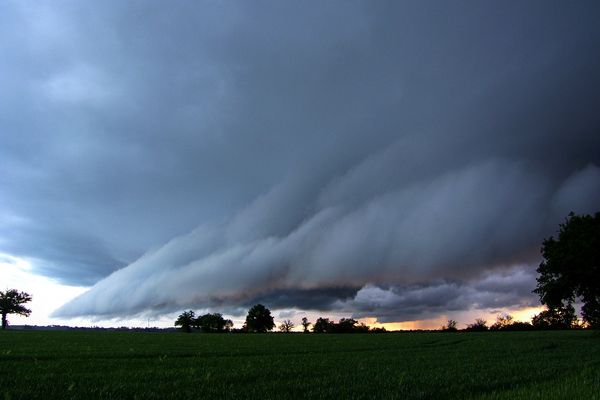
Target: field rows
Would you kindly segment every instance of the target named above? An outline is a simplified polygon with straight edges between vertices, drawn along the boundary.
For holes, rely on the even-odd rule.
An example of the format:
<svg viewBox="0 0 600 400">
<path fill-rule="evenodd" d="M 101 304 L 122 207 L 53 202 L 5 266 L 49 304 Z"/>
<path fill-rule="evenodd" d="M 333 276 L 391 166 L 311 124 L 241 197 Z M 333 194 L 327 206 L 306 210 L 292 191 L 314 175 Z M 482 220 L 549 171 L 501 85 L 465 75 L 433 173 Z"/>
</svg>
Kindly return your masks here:
<svg viewBox="0 0 600 400">
<path fill-rule="evenodd" d="M 589 331 L 531 332 L 357 334 L 353 335 L 281 334 L 252 335 L 248 334 L 202 334 L 66 331 L 7 331 L 0 333 L 0 396 L 6 399 L 92 398 L 126 398 L 171 399 L 216 397 L 223 398 L 376 398 L 420 399 L 459 398 L 540 398 L 600 399 L 600 336 Z"/>
</svg>

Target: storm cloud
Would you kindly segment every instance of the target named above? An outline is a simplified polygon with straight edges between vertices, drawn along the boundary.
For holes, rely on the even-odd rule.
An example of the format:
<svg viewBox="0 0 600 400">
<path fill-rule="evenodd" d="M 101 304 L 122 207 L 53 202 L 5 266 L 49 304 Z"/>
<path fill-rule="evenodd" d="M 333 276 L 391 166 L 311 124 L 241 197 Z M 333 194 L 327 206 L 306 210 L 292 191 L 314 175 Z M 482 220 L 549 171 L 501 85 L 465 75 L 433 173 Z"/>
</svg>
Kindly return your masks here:
<svg viewBox="0 0 600 400">
<path fill-rule="evenodd" d="M 598 19 L 600 7 L 593 1 L 568 5 L 529 1 L 525 4 L 357 2 L 215 2 L 131 3 L 42 3 L 4 2 L 0 7 L 0 168 L 0 252 L 30 260 L 35 271 L 68 284 L 93 285 L 89 291 L 57 311 L 57 315 L 127 316 L 147 311 L 166 312 L 188 307 L 241 307 L 261 300 L 280 308 L 340 310 L 392 320 L 473 307 L 523 306 L 530 304 L 541 239 L 552 234 L 568 212 L 596 212 L 600 204 L 600 68 Z M 489 280 L 500 282 L 508 272 L 530 286 L 506 296 L 480 286 Z"/>
<path fill-rule="evenodd" d="M 383 288 L 375 286 L 365 286 L 358 291 L 353 298 L 346 300 L 341 300 L 332 305 L 331 309 L 339 311 L 352 312 L 354 317 L 371 317 L 376 314 L 378 322 L 398 322 L 439 317 L 454 312 L 474 309 L 479 310 L 492 310 L 496 312 L 507 309 L 520 309 L 539 305 L 539 301 L 531 294 L 531 287 L 535 286 L 535 275 L 530 268 L 519 266 L 498 272 L 494 272 L 480 278 L 466 282 L 454 281 L 430 282 L 426 285 L 416 285 L 400 287 Z"/>
</svg>

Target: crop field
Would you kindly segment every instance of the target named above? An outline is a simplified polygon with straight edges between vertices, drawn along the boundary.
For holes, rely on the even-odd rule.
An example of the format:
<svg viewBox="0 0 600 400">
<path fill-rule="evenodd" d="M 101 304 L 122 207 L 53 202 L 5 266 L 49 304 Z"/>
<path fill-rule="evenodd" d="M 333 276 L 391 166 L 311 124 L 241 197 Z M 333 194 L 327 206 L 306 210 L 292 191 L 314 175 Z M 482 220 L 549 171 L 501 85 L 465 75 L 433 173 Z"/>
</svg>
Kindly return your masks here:
<svg viewBox="0 0 600 400">
<path fill-rule="evenodd" d="M 265 398 L 310 398 L 469 399 L 600 399 L 600 335 L 589 331 L 453 333 L 329 334 L 201 334 L 80 331 L 0 331 L 0 399 L 104 398 L 108 399 Z"/>
</svg>

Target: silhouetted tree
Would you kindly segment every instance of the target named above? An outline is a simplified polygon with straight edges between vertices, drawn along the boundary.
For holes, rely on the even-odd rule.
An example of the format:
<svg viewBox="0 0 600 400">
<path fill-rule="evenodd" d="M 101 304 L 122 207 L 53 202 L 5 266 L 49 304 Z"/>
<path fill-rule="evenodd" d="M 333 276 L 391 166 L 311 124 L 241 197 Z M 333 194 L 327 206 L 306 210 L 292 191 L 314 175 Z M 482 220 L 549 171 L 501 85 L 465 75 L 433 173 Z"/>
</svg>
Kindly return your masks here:
<svg viewBox="0 0 600 400">
<path fill-rule="evenodd" d="M 542 320 L 555 317 L 551 314 L 555 311 L 559 314 L 566 312 L 577 297 L 583 302 L 582 311 L 583 320 L 597 329 L 600 325 L 600 211 L 593 216 L 589 215 L 580 216 L 570 213 L 564 224 L 560 224 L 558 238 L 551 237 L 544 240 L 542 248 L 543 261 L 538 268 L 537 288 L 533 291 L 540 296 L 540 302 L 548 307 L 548 313 L 541 316 Z"/>
<path fill-rule="evenodd" d="M 453 320 L 454 319 L 450 319 L 446 322 L 448 323 L 444 326 L 442 326 L 442 331 L 447 332 L 456 332 L 457 330 L 457 321 Z"/>
<path fill-rule="evenodd" d="M 279 329 L 281 332 L 288 333 L 292 331 L 292 330 L 295 326 L 292 322 L 291 320 L 287 319 L 280 324 Z"/>
<path fill-rule="evenodd" d="M 209 333 L 218 333 L 230 331 L 233 326 L 233 322 L 231 320 L 223 318 L 222 314 L 218 313 L 209 313 L 198 317 L 195 321 L 195 326 L 200 329 L 204 332 Z"/>
<path fill-rule="evenodd" d="M 338 323 L 334 325 L 334 332 L 339 333 L 351 333 L 355 330 L 355 326 L 359 322 L 351 318 L 341 318 Z"/>
<path fill-rule="evenodd" d="M 271 315 L 270 310 L 261 304 L 257 304 L 251 308 L 248 312 L 244 326 L 245 330 L 248 332 L 253 332 L 264 333 L 273 329 L 275 325 L 273 318 Z"/>
<path fill-rule="evenodd" d="M 305 316 L 304 318 L 303 316 L 301 325 L 303 326 L 303 331 L 304 333 L 308 333 L 309 331 L 308 329 L 311 324 Z"/>
<path fill-rule="evenodd" d="M 318 333 L 364 333 L 369 332 L 369 327 L 366 325 L 355 320 L 351 318 L 344 318 L 340 319 L 338 323 L 334 323 L 327 318 L 318 318 L 313 326 L 313 332 Z"/>
<path fill-rule="evenodd" d="M 370 332 L 373 333 L 385 333 L 388 331 L 384 328 L 386 327 L 377 327 L 370 329 Z"/>
<path fill-rule="evenodd" d="M 504 330 L 515 331 L 529 331 L 534 329 L 533 325 L 531 323 L 527 322 L 526 322 L 517 321 L 513 322 L 504 329 Z"/>
<path fill-rule="evenodd" d="M 548 308 L 548 309 L 539 313 L 532 318 L 532 326 L 538 329 L 570 329 L 576 324 L 577 319 L 574 308 L 570 303 L 561 307 Z"/>
<path fill-rule="evenodd" d="M 32 300 L 32 296 L 25 292 L 21 292 L 15 289 L 9 289 L 5 291 L 0 291 L 0 312 L 2 316 L 2 329 L 6 329 L 8 324 L 7 315 L 10 314 L 16 314 L 28 317 L 32 311 L 22 305 L 29 302 Z"/>
<path fill-rule="evenodd" d="M 361 323 L 356 324 L 351 332 L 352 333 L 368 333 L 370 330 L 369 326 L 361 322 Z"/>
<path fill-rule="evenodd" d="M 490 330 L 508 330 L 513 323 L 513 318 L 511 315 L 507 314 L 499 314 L 497 317 L 496 322 L 490 326 Z"/>
<path fill-rule="evenodd" d="M 313 325 L 313 332 L 316 333 L 329 333 L 333 332 L 334 324 L 335 323 L 331 322 L 328 318 L 323 318 L 319 317 Z"/>
<path fill-rule="evenodd" d="M 480 318 L 477 318 L 473 324 L 469 324 L 465 330 L 466 331 L 476 332 L 477 331 L 487 331 L 488 329 L 487 325 L 487 321 Z"/>
<path fill-rule="evenodd" d="M 195 317 L 195 315 L 194 311 L 190 310 L 189 311 L 185 311 L 180 314 L 174 324 L 176 326 L 182 327 L 181 328 L 181 330 L 188 333 L 191 332 L 192 328 L 196 322 Z"/>
</svg>

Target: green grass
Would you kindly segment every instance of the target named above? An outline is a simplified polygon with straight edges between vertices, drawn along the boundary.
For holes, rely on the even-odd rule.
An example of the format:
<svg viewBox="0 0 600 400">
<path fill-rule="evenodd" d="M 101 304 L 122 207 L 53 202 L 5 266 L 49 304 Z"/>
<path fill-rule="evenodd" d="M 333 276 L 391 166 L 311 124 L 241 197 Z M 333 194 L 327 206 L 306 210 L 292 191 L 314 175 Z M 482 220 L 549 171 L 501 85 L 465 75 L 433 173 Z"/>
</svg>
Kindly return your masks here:
<svg viewBox="0 0 600 400">
<path fill-rule="evenodd" d="M 0 331 L 0 399 L 104 398 L 108 399 L 263 398 L 306 398 L 489 399 L 600 399 L 600 336 L 590 331 L 532 332 L 360 334 L 353 335 L 281 334 L 256 335 L 110 332 L 79 331 Z"/>
</svg>

